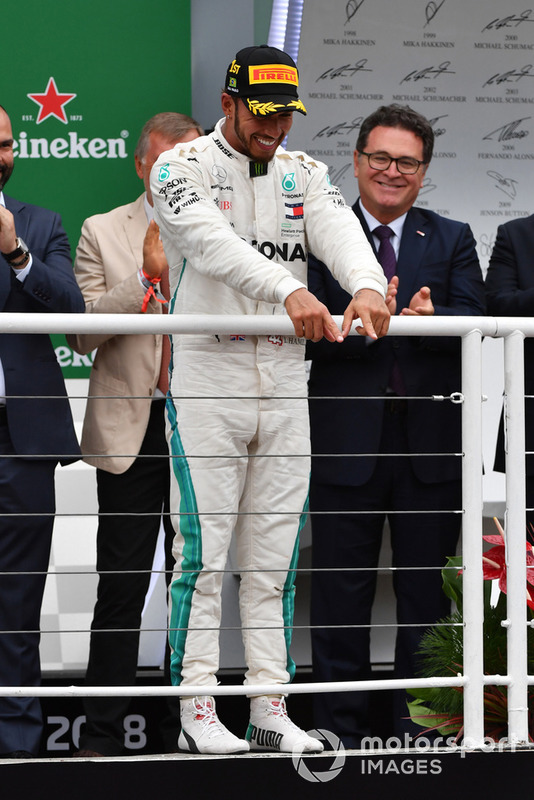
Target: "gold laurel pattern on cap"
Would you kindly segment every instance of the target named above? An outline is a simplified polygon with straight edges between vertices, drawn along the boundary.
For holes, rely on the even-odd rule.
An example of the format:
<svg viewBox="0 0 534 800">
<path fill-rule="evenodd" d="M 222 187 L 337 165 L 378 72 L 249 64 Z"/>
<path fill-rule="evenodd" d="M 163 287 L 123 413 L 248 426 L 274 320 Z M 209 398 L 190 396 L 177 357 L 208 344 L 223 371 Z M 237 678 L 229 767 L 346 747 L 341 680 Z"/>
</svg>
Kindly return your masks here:
<svg viewBox="0 0 534 800">
<path fill-rule="evenodd" d="M 285 109 L 290 111 L 301 110 L 305 115 L 307 112 L 301 100 L 293 100 L 286 104 L 284 104 L 269 102 L 260 103 L 259 101 L 247 98 L 248 107 L 254 115 L 268 115 Z"/>
<path fill-rule="evenodd" d="M 299 110 L 303 112 L 305 114 L 307 114 L 306 108 L 300 99 L 292 101 L 288 104 L 288 107 L 294 107 L 295 110 Z"/>
<path fill-rule="evenodd" d="M 268 102 L 262 103 L 256 100 L 247 99 L 248 105 L 251 112 L 256 115 L 267 115 L 272 113 L 276 113 L 280 109 L 286 108 L 286 106 L 282 104 L 276 104 L 272 102 Z"/>
</svg>

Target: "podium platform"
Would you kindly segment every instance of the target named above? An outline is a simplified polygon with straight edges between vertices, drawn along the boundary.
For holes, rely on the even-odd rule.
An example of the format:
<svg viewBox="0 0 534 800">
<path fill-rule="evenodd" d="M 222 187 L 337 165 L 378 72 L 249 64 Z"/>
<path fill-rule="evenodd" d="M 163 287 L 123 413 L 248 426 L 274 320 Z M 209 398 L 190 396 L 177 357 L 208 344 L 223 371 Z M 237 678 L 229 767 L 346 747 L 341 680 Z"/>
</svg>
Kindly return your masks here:
<svg viewBox="0 0 534 800">
<path fill-rule="evenodd" d="M 473 794 L 491 797 L 519 797 L 530 784 L 534 755 L 532 751 L 463 753 L 438 750 L 419 752 L 413 750 L 393 753 L 389 751 L 329 753 L 303 759 L 289 755 L 269 754 L 250 754 L 239 756 L 220 756 L 176 755 L 84 760 L 80 759 L 47 759 L 31 761 L 0 761 L 1 800 L 35 797 L 41 800 L 151 800 L 158 798 L 209 800 L 284 800 L 288 798 L 335 798 L 341 800 L 359 798 L 394 798 L 408 800 L 430 797 L 435 800 L 472 798 Z"/>
</svg>

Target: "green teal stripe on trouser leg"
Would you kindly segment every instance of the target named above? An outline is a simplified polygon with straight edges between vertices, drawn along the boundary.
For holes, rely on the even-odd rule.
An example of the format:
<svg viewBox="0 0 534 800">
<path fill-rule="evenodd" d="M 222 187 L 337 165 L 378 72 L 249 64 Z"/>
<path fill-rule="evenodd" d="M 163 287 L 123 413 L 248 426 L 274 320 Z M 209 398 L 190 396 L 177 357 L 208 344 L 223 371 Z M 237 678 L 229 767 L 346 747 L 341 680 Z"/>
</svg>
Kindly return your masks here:
<svg viewBox="0 0 534 800">
<path fill-rule="evenodd" d="M 170 447 L 173 458 L 171 468 L 180 490 L 180 501 L 179 532 L 183 538 L 182 559 L 181 564 L 176 566 L 178 577 L 173 577 L 170 589 L 170 620 L 169 641 L 171 649 L 171 680 L 173 685 L 179 685 L 182 679 L 181 670 L 190 615 L 192 598 L 199 572 L 202 568 L 202 546 L 201 529 L 196 499 L 189 468 L 178 429 L 174 404 L 169 397 L 167 404 L 167 411 L 171 428 Z"/>
<path fill-rule="evenodd" d="M 300 520 L 298 532 L 292 557 L 283 593 L 283 613 L 285 637 L 287 650 L 287 670 L 292 682 L 296 671 L 296 665 L 290 654 L 290 648 L 292 639 L 295 598 L 295 589 L 296 571 L 298 563 L 299 555 L 300 535 L 306 522 L 309 508 L 309 498 L 307 498 Z"/>
</svg>

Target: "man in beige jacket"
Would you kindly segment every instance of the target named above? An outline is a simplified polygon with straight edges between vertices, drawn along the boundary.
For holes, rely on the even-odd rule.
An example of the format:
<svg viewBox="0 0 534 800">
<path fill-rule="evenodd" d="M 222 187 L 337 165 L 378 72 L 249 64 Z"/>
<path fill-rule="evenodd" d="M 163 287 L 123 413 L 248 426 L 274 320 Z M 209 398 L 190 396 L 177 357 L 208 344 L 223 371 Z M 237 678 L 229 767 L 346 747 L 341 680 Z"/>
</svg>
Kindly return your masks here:
<svg viewBox="0 0 534 800">
<path fill-rule="evenodd" d="M 88 685 L 134 685 L 137 667 L 141 617 L 163 511 L 168 512 L 169 474 L 168 448 L 165 437 L 164 412 L 168 365 L 168 337 L 148 335 L 69 335 L 69 344 L 82 355 L 97 349 L 92 369 L 81 443 L 84 460 L 97 468 L 97 489 L 100 515 L 97 536 L 98 595 L 94 613 L 86 681 Z M 152 215 L 152 198 L 149 186 L 150 169 L 159 155 L 179 142 L 191 141 L 203 132 L 191 117 L 168 111 L 151 118 L 143 128 L 135 153 L 136 171 L 146 191 L 132 203 L 86 219 L 76 253 L 75 274 L 86 303 L 86 313 L 164 313 L 164 291 L 168 285 L 166 260 Z M 87 721 L 76 757 L 119 756 L 125 749 L 124 719 L 130 698 L 85 698 Z M 167 568 L 173 568 L 170 553 L 174 530 L 165 514 Z M 170 736 L 166 749 L 176 749 L 179 719 L 170 722 Z"/>
</svg>

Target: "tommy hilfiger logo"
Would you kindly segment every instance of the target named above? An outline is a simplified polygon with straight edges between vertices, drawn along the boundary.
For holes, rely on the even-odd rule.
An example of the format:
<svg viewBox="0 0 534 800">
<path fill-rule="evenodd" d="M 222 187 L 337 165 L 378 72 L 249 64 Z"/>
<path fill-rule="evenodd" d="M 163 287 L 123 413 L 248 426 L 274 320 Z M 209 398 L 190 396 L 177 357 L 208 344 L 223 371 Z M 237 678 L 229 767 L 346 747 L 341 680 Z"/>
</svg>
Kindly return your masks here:
<svg viewBox="0 0 534 800">
<path fill-rule="evenodd" d="M 286 211 L 285 215 L 286 219 L 302 219 L 304 216 L 303 202 L 298 203 L 294 203 L 290 204 L 285 202 L 285 207 Z"/>
</svg>

